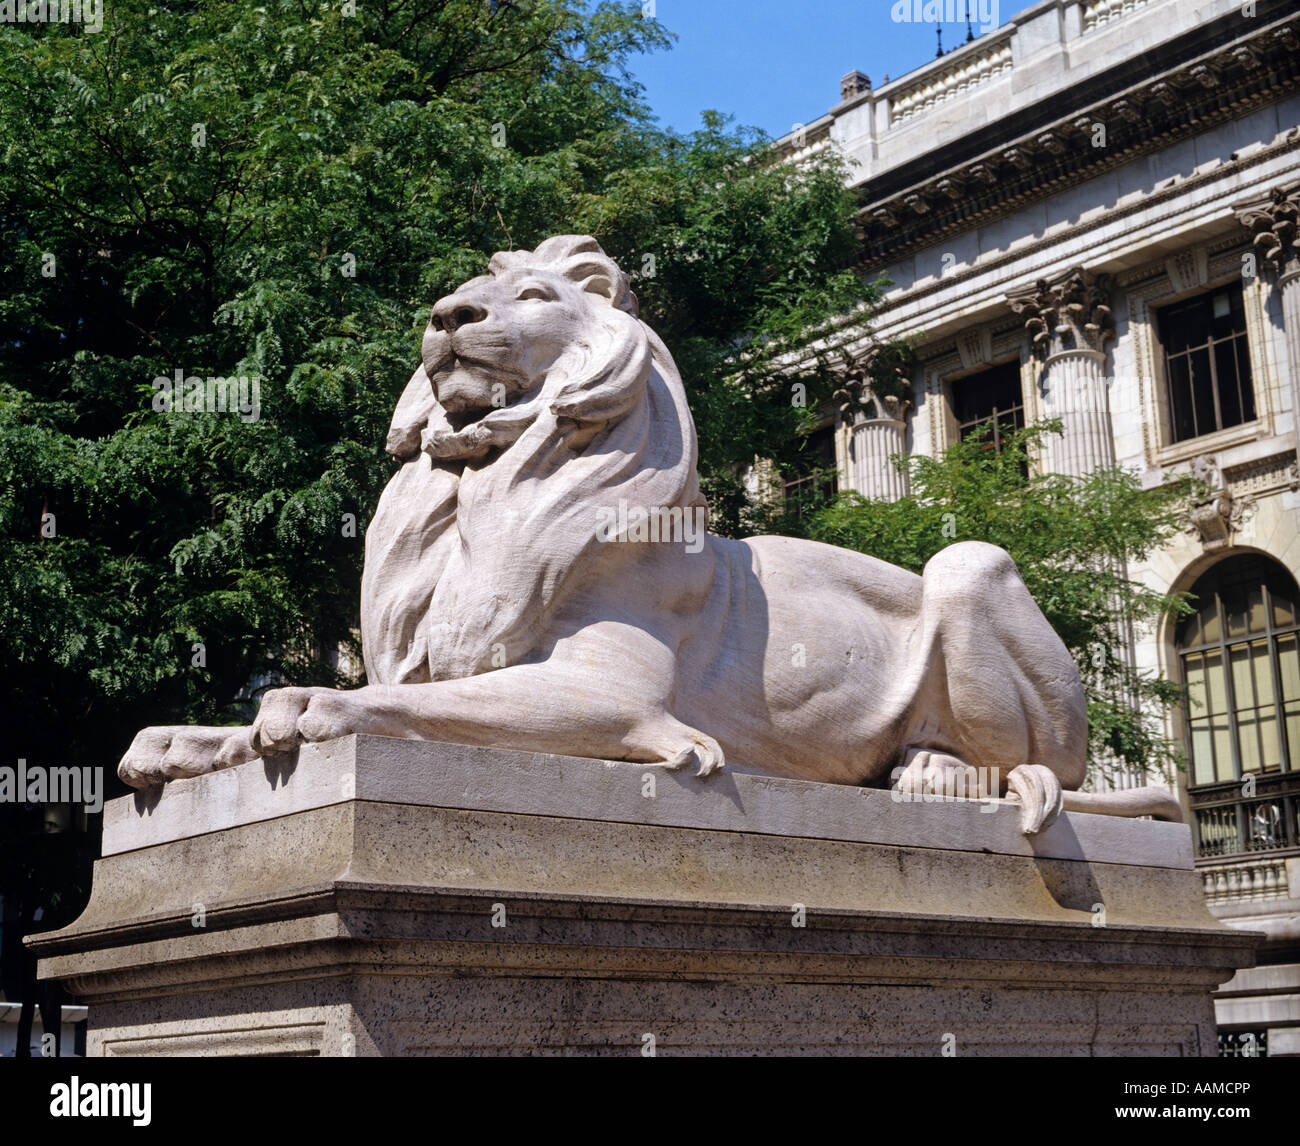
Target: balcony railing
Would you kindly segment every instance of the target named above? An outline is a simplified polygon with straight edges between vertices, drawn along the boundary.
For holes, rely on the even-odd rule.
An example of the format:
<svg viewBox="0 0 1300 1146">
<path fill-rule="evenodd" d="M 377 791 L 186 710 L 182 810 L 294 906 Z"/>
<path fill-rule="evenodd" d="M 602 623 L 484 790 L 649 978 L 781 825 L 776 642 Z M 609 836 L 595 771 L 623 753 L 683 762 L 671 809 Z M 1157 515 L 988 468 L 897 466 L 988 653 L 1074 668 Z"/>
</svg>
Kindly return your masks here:
<svg viewBox="0 0 1300 1146">
<path fill-rule="evenodd" d="M 1189 791 L 1198 859 L 1283 851 L 1300 848 L 1300 773 L 1285 772 L 1258 777 L 1251 795 L 1244 795 L 1242 782 Z"/>
</svg>

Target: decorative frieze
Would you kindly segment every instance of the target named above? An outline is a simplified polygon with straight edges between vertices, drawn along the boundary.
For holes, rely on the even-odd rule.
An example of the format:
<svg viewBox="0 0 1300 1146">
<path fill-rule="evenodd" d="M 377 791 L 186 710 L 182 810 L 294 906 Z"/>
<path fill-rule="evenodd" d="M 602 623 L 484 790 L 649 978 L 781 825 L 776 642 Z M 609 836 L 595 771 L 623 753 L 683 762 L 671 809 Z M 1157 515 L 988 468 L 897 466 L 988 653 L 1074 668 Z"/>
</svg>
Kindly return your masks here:
<svg viewBox="0 0 1300 1146">
<path fill-rule="evenodd" d="M 1300 465 L 1294 450 L 1223 469 L 1224 484 L 1234 498 L 1252 497 L 1281 489 L 1300 490 Z"/>
<path fill-rule="evenodd" d="M 921 183 L 872 199 L 869 181 L 864 187 L 864 220 L 871 220 L 859 268 L 864 271 L 890 265 L 914 250 L 931 247 L 948 234 L 963 232 L 1134 159 L 1190 135 L 1202 134 L 1258 105 L 1265 98 L 1272 103 L 1300 86 L 1300 53 L 1287 49 L 1287 41 L 1300 44 L 1299 23 L 1261 31 L 1212 55 L 1190 60 L 1151 76 L 1149 80 L 1106 95 L 1091 106 L 1062 107 L 1060 120 L 1038 124 L 1023 136 L 990 140 L 989 150 L 928 175 Z M 934 190 L 945 180 L 964 183 L 964 194 L 955 199 Z M 1108 128 L 1105 147 L 1083 145 L 1099 122 Z M 1100 5 L 1095 10 L 1099 24 L 1124 13 L 1124 8 Z M 889 206 L 900 225 L 891 225 L 874 211 Z M 927 69 L 926 85 L 939 82 Z M 909 200 L 915 209 L 902 209 Z"/>
<path fill-rule="evenodd" d="M 1058 132 L 1050 131 L 1037 136 L 1036 143 L 1041 149 L 1050 155 L 1057 156 L 1064 154 L 1068 149 L 1068 145 L 1062 134 Z"/>
</svg>

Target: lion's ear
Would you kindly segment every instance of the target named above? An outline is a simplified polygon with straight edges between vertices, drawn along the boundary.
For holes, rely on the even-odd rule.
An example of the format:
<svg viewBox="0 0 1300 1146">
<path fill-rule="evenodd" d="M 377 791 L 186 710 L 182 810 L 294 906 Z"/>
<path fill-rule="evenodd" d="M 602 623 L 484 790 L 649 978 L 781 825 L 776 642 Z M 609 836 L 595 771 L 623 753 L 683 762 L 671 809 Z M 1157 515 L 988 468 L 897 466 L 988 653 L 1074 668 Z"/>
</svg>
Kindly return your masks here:
<svg viewBox="0 0 1300 1146">
<path fill-rule="evenodd" d="M 650 374 L 652 355 L 645 329 L 639 321 L 624 311 L 611 308 L 602 316 L 592 355 L 588 362 L 561 386 L 552 399 L 551 411 L 558 419 L 567 419 L 578 424 L 606 423 L 620 420 L 641 400 Z"/>
<path fill-rule="evenodd" d="M 435 428 L 445 425 L 445 417 L 424 366 L 421 364 L 412 376 L 400 397 L 391 422 L 385 446 L 387 452 L 404 461 L 414 457 L 420 450 L 423 431 L 433 423 Z"/>
</svg>

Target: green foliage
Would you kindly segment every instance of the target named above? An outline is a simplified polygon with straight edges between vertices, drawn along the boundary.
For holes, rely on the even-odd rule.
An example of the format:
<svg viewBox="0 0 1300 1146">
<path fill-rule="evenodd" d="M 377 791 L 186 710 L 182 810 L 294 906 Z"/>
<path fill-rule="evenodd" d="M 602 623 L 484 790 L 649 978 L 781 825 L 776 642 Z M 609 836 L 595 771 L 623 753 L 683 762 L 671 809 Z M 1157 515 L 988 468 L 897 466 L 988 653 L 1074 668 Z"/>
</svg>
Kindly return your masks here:
<svg viewBox="0 0 1300 1146">
<path fill-rule="evenodd" d="M 1182 763 L 1178 748 L 1163 736 L 1160 714 L 1181 697 L 1181 687 L 1129 667 L 1124 650 L 1135 628 L 1190 611 L 1181 595 L 1162 595 L 1130 577 L 1131 568 L 1166 544 L 1178 530 L 1180 510 L 1190 491 L 1185 481 L 1143 491 L 1135 474 L 1122 468 L 1101 469 L 1083 477 L 1035 474 L 1032 465 L 1046 435 L 1060 432 L 1060 422 L 1044 422 L 1008 436 L 999 452 L 984 433 L 950 446 L 940 457 L 909 456 L 896 461 L 909 475 L 911 495 L 891 504 L 848 493 L 808 519 L 808 534 L 818 540 L 859 550 L 919 573 L 927 560 L 946 545 L 965 540 L 985 541 L 1005 548 L 1015 561 L 1031 594 L 1078 663 L 1088 695 L 1091 762 L 1103 772 L 1118 762 L 1138 771 Z"/>
<path fill-rule="evenodd" d="M 699 425 L 703 481 L 715 504 L 714 528 L 743 528 L 742 468 L 754 457 L 797 452 L 797 429 L 830 391 L 835 339 L 789 363 L 807 328 L 872 297 L 845 267 L 854 251 L 853 206 L 834 158 L 797 168 L 773 162 L 765 139 L 708 113 L 699 131 L 682 137 L 656 127 L 625 67 L 635 53 L 666 47 L 671 37 L 634 2 L 378 0 L 347 16 L 333 0 L 117 0 L 97 35 L 70 25 L 0 25 L 0 546 L 0 716 L 9 734 L 4 756 L 113 767 L 135 731 L 148 723 L 237 723 L 250 713 L 249 681 L 341 684 L 323 652 L 350 641 L 357 613 L 364 527 L 394 466 L 381 449 L 390 413 L 413 367 L 430 305 L 504 249 L 530 247 L 552 233 L 593 233 L 633 276 L 644 315 L 678 356 Z M 151 380 L 184 375 L 260 378 L 260 419 L 154 411 Z M 791 400 L 794 380 L 807 391 L 802 407 Z"/>
</svg>

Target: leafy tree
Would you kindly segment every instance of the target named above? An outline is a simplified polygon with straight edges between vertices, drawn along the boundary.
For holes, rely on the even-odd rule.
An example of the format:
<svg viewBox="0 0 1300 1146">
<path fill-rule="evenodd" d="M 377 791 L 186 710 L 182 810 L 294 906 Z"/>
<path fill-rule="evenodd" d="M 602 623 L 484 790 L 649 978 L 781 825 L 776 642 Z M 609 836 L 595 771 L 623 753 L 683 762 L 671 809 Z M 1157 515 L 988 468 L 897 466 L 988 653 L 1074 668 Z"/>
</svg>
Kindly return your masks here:
<svg viewBox="0 0 1300 1146">
<path fill-rule="evenodd" d="M 808 536 L 864 552 L 919 573 L 933 554 L 956 541 L 977 540 L 999 545 L 1013 557 L 1030 593 L 1078 663 L 1087 693 L 1091 765 L 1104 774 L 1119 766 L 1139 772 L 1182 766 L 1182 752 L 1163 735 L 1161 715 L 1182 697 L 1183 687 L 1132 667 L 1125 648 L 1138 627 L 1191 611 L 1182 594 L 1162 595 L 1130 577 L 1131 565 L 1152 555 L 1177 533 L 1189 483 L 1176 481 L 1145 492 L 1135 472 L 1119 467 L 1100 469 L 1083 477 L 1036 473 L 1033 465 L 1046 435 L 1060 432 L 1060 421 L 1048 421 L 1006 435 L 1000 450 L 992 448 L 991 431 L 982 431 L 949 447 L 938 457 L 915 455 L 895 459 L 909 475 L 911 495 L 891 503 L 846 493 L 808 519 Z"/>
<path fill-rule="evenodd" d="M 325 655 L 355 628 L 363 529 L 392 466 L 381 450 L 387 419 L 413 364 L 431 301 L 483 269 L 487 255 L 563 231 L 592 232 L 634 274 L 644 313 L 678 355 L 697 412 L 704 479 L 721 504 L 715 526 L 739 527 L 740 469 L 755 456 L 787 453 L 801 419 L 828 390 L 834 347 L 823 348 L 804 365 L 802 407 L 776 362 L 808 325 L 871 296 L 844 267 L 853 250 L 852 205 L 834 159 L 797 168 L 771 162 L 762 137 L 707 114 L 701 131 L 682 137 L 656 128 L 625 68 L 632 53 L 665 46 L 668 34 L 635 4 L 413 0 L 359 5 L 351 18 L 327 2 L 121 2 L 97 36 L 71 26 L 0 26 L 0 265 L 8 288 L 0 306 L 0 530 L 9 553 L 0 582 L 0 672 L 8 715 L 37 714 L 40 732 L 25 748 L 38 760 L 59 752 L 108 764 L 138 726 L 163 720 L 231 722 L 247 717 L 249 679 L 341 684 Z M 181 375 L 258 378 L 260 417 L 155 411 L 152 381 Z"/>
<path fill-rule="evenodd" d="M 830 389 L 835 339 L 805 355 L 793 378 L 779 367 L 805 329 L 872 296 L 845 268 L 854 250 L 853 205 L 834 157 L 796 167 L 774 162 L 765 139 L 711 114 L 688 136 L 659 129 L 626 67 L 635 53 L 667 47 L 670 35 L 631 0 L 365 0 L 350 17 L 336 0 L 115 0 L 98 34 L 71 24 L 0 24 L 0 726 L 6 730 L 2 763 L 114 765 L 136 731 L 147 724 L 243 722 L 266 683 L 350 684 L 329 651 L 355 643 L 364 526 L 394 465 L 381 449 L 389 416 L 414 364 L 431 303 L 484 268 L 494 250 L 530 247 L 552 233 L 593 233 L 634 277 L 644 315 L 678 356 L 699 422 L 703 480 L 715 503 L 714 528 L 741 528 L 741 469 L 754 457 L 797 453 L 797 429 Z M 155 410 L 155 378 L 257 378 L 258 416 Z M 89 884 L 71 842 L 59 887 Z M 25 833 L 12 807 L 0 830 L 12 842 Z M 26 869 L 15 860 L 0 875 L 11 889 Z"/>
</svg>

